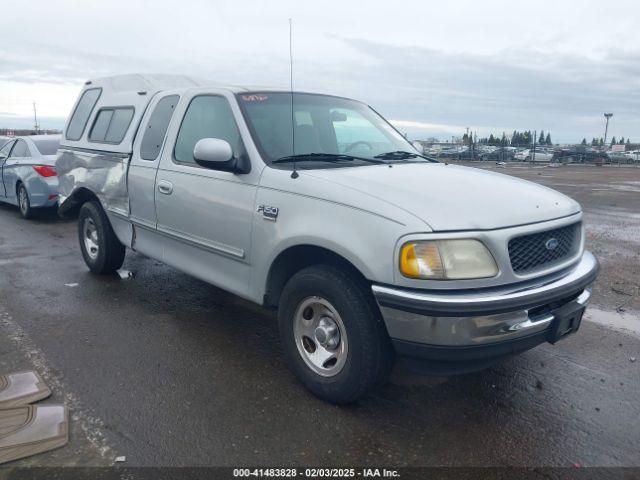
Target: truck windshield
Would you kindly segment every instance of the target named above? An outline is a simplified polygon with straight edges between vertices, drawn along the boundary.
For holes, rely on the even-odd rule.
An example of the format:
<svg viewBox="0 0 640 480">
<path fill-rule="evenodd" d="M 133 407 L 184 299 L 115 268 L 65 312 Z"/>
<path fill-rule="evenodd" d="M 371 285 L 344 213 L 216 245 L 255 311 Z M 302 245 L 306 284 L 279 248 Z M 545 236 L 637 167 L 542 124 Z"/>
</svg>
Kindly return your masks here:
<svg viewBox="0 0 640 480">
<path fill-rule="evenodd" d="M 339 166 L 351 166 L 404 161 L 428 161 L 419 157 L 412 145 L 387 122 L 368 106 L 357 101 L 325 95 L 281 92 L 250 92 L 236 95 L 253 137 L 265 161 L 279 167 L 286 166 L 295 161 L 303 161 L 302 168 L 323 168 Z"/>
</svg>

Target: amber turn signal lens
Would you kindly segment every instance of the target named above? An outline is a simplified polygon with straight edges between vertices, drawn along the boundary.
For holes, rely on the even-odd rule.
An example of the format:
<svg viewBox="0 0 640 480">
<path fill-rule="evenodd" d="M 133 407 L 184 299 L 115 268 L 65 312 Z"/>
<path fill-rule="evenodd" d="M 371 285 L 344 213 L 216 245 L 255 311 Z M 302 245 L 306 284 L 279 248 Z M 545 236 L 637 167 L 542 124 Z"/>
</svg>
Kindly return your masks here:
<svg viewBox="0 0 640 480">
<path fill-rule="evenodd" d="M 400 267 L 402 274 L 410 278 L 427 278 L 440 279 L 444 278 L 444 271 L 439 251 L 436 242 L 417 242 L 405 244 L 402 249 Z"/>
</svg>

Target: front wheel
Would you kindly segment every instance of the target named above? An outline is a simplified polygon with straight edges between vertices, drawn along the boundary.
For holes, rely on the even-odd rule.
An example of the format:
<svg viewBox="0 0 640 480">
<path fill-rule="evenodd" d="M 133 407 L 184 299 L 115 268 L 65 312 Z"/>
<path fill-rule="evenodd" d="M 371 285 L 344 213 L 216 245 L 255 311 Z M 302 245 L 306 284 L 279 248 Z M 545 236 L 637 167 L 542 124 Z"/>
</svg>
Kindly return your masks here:
<svg viewBox="0 0 640 480">
<path fill-rule="evenodd" d="M 282 293 L 278 315 L 280 332 L 287 360 L 293 371 L 306 387 L 317 396 L 332 403 L 345 404 L 356 400 L 376 385 L 386 380 L 393 364 L 393 349 L 376 305 L 367 287 L 352 275 L 340 269 L 327 265 L 319 265 L 306 268 L 295 274 L 287 283 Z"/>
<path fill-rule="evenodd" d="M 113 230 L 109 221 L 100 204 L 96 200 L 83 204 L 80 210 L 78 220 L 78 233 L 80 246 L 84 260 L 91 272 L 98 274 L 109 274 L 113 273 L 122 266 L 126 251 L 124 246 L 120 243 Z"/>
<path fill-rule="evenodd" d="M 30 204 L 30 200 L 25 186 L 21 183 L 18 188 L 18 203 L 20 214 L 24 219 L 30 219 L 33 215 L 33 210 Z"/>
</svg>

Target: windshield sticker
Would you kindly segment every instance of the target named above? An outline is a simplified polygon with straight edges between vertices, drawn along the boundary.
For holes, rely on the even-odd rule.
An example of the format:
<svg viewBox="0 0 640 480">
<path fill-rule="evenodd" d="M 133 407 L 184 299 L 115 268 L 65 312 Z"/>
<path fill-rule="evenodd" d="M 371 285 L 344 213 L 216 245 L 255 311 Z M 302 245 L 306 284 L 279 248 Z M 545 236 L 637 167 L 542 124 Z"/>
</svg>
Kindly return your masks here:
<svg viewBox="0 0 640 480">
<path fill-rule="evenodd" d="M 246 102 L 260 102 L 265 101 L 269 98 L 268 97 L 267 95 L 257 94 L 253 94 L 249 95 L 242 95 L 242 100 Z"/>
</svg>

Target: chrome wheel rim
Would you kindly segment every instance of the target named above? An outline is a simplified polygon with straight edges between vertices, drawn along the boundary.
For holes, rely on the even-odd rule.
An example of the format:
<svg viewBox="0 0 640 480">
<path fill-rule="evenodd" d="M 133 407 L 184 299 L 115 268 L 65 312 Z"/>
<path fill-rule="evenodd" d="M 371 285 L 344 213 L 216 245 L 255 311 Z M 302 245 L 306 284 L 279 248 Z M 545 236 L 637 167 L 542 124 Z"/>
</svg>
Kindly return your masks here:
<svg viewBox="0 0 640 480">
<path fill-rule="evenodd" d="M 345 365 L 348 353 L 348 338 L 344 324 L 339 314 L 330 302 L 320 296 L 306 297 L 297 307 L 294 316 L 294 337 L 299 354 L 310 369 L 321 376 L 328 377 L 337 375 Z"/>
<path fill-rule="evenodd" d="M 19 190 L 19 202 L 20 208 L 23 213 L 26 213 L 28 209 L 28 199 L 25 188 L 22 186 Z"/>
<path fill-rule="evenodd" d="M 85 249 L 90 258 L 94 260 L 96 259 L 99 253 L 99 242 L 97 229 L 94 222 L 92 218 L 85 218 L 83 224 L 83 237 L 84 241 Z"/>
</svg>

